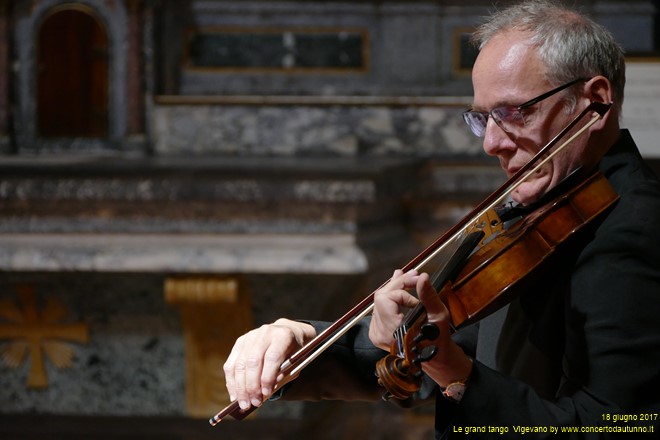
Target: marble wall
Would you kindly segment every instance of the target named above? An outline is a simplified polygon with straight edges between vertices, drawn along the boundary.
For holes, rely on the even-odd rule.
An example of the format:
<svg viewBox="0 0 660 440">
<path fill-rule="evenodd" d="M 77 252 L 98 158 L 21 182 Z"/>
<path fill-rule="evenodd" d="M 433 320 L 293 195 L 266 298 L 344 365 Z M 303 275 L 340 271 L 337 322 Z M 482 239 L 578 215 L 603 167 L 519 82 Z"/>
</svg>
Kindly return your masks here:
<svg viewBox="0 0 660 440">
<path fill-rule="evenodd" d="M 460 112 L 468 106 L 465 99 L 463 107 L 457 98 L 456 105 L 396 107 L 363 105 L 352 107 L 313 105 L 284 107 L 268 105 L 253 106 L 227 105 L 204 106 L 180 104 L 181 100 L 168 101 L 165 97 L 154 111 L 154 148 L 158 155 L 212 155 L 261 156 L 333 156 L 352 157 L 369 156 L 392 157 L 445 157 L 460 156 L 470 158 L 480 158 L 482 154 L 479 140 L 466 130 Z"/>
</svg>

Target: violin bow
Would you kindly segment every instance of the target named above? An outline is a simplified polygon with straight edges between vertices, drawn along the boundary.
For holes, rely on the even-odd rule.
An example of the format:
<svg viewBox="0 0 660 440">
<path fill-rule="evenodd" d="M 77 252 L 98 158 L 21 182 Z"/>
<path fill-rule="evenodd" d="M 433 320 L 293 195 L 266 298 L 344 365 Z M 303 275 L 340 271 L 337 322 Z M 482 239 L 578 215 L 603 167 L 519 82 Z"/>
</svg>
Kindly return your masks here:
<svg viewBox="0 0 660 440">
<path fill-rule="evenodd" d="M 605 115 L 613 103 L 591 102 L 582 112 L 571 121 L 568 125 L 540 150 L 537 154 L 460 221 L 402 268 L 403 272 L 421 268 L 436 256 L 447 244 L 463 234 L 467 225 L 480 218 L 499 203 L 530 176 Z M 374 307 L 373 299 L 376 291 L 387 285 L 391 279 L 388 279 L 377 289 L 366 297 L 340 318 L 329 326 L 287 359 L 280 367 L 279 378 L 271 395 L 265 397 L 264 402 L 299 375 L 301 371 L 361 320 L 372 312 Z M 236 400 L 208 420 L 211 426 L 215 426 L 227 416 L 231 416 L 237 420 L 242 420 L 258 408 L 253 406 L 243 412 Z M 595 112 L 595 116 L 554 151 L 547 154 L 588 112 Z"/>
</svg>

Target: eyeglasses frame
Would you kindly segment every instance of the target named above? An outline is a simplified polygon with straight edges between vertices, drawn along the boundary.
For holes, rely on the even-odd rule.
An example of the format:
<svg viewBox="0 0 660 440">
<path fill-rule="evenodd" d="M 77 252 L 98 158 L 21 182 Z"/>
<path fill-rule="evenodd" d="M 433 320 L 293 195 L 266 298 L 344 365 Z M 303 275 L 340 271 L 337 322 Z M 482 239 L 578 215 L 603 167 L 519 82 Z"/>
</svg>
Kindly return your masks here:
<svg viewBox="0 0 660 440">
<path fill-rule="evenodd" d="M 483 111 L 469 110 L 463 112 L 462 115 L 464 120 L 472 132 L 476 135 L 472 129 L 472 126 L 467 122 L 466 115 L 473 113 L 478 113 L 484 115 L 487 122 L 488 117 L 492 117 L 496 124 L 506 132 L 508 131 L 498 122 L 498 118 L 495 118 L 492 113 L 494 109 L 505 107 L 514 107 L 518 112 L 532 106 L 563 90 L 580 82 L 585 82 L 592 78 L 582 78 L 579 78 L 557 87 L 517 106 L 499 106 L 487 112 Z M 485 129 L 483 134 L 476 136 L 481 137 L 485 135 Z"/>
</svg>

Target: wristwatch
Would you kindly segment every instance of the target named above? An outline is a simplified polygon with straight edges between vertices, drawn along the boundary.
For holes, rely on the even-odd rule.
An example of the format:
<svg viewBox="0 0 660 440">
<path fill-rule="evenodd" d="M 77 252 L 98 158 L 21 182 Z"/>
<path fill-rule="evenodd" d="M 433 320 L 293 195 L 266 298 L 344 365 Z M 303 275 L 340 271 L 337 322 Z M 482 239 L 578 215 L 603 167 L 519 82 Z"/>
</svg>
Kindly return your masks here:
<svg viewBox="0 0 660 440">
<path fill-rule="evenodd" d="M 461 400 L 466 390 L 467 386 L 466 382 L 459 381 L 451 383 L 441 391 L 444 397 L 451 401 L 458 404 Z"/>
</svg>

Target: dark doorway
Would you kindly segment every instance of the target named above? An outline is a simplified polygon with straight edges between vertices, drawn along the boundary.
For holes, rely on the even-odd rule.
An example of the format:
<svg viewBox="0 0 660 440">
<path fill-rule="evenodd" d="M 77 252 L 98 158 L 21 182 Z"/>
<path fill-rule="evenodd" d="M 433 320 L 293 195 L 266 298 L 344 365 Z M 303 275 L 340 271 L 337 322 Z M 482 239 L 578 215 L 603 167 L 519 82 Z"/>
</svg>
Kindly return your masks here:
<svg viewBox="0 0 660 440">
<path fill-rule="evenodd" d="M 43 138 L 106 137 L 108 132 L 108 38 L 103 25 L 91 12 L 82 8 L 57 10 L 44 21 L 38 34 L 37 55 L 37 73 L 38 93 L 37 104 L 38 136 Z"/>
</svg>

